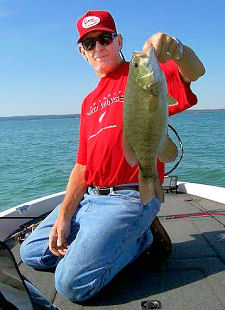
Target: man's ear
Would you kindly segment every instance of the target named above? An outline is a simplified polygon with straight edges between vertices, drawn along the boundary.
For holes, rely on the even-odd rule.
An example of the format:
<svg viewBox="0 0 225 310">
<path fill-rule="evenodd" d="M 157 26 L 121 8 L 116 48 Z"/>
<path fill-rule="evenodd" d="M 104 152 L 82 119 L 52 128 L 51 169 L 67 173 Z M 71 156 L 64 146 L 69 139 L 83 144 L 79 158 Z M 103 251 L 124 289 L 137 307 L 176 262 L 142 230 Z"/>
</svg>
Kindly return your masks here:
<svg viewBox="0 0 225 310">
<path fill-rule="evenodd" d="M 117 35 L 118 41 L 118 42 L 120 50 L 122 49 L 123 45 L 123 38 L 121 34 L 119 34 Z"/>
<path fill-rule="evenodd" d="M 79 46 L 78 49 L 81 54 L 86 61 L 88 61 L 87 55 L 86 55 L 85 51 L 82 46 Z"/>
</svg>

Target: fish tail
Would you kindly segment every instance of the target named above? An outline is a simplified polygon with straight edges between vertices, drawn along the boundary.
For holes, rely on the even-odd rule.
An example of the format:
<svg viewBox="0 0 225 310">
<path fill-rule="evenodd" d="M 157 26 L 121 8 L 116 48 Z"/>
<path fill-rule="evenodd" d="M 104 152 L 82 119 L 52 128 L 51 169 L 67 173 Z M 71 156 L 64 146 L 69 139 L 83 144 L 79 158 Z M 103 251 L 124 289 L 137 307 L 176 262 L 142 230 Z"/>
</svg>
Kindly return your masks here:
<svg viewBox="0 0 225 310">
<path fill-rule="evenodd" d="M 153 183 L 154 183 L 154 187 L 155 197 L 156 197 L 163 203 L 165 201 L 164 196 L 164 192 L 162 188 L 162 186 L 158 176 L 156 178 L 155 176 Z"/>
<path fill-rule="evenodd" d="M 140 199 L 142 204 L 145 205 L 151 201 L 153 197 L 157 197 L 161 202 L 164 202 L 164 193 L 158 176 L 145 178 L 140 171 L 139 174 L 139 185 Z"/>
</svg>

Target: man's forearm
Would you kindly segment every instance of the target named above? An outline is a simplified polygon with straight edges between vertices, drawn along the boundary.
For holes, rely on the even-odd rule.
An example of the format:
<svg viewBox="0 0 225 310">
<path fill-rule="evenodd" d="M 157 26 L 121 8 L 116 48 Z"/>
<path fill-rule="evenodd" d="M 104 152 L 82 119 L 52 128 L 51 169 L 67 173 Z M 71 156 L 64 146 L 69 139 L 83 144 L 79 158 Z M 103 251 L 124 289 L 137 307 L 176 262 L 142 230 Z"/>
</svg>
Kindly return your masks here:
<svg viewBox="0 0 225 310">
<path fill-rule="evenodd" d="M 184 50 L 183 55 L 180 60 L 175 60 L 179 68 L 180 73 L 183 79 L 187 82 L 195 81 L 196 80 L 205 73 L 205 69 L 202 63 L 191 48 L 185 45 L 184 46 Z"/>
<path fill-rule="evenodd" d="M 73 169 L 72 171 L 67 185 L 65 197 L 63 201 L 62 205 L 60 209 L 60 214 L 64 217 L 68 218 L 72 218 L 80 202 L 81 201 L 86 190 L 86 186 L 84 177 L 84 173 L 86 168 L 86 166 L 78 164 L 76 164 Z"/>
</svg>

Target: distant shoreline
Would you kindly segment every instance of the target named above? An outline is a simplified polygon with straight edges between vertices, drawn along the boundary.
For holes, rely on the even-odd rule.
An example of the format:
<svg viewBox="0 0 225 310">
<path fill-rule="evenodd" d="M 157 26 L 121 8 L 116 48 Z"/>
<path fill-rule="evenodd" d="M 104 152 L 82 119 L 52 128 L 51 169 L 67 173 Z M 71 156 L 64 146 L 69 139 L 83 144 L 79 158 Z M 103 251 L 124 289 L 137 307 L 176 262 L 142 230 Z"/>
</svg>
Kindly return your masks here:
<svg viewBox="0 0 225 310">
<path fill-rule="evenodd" d="M 18 121 L 29 120 L 33 120 L 50 119 L 56 119 L 73 118 L 80 118 L 80 114 L 66 114 L 64 115 L 34 115 L 18 116 L 0 117 L 0 121 L 9 121 L 14 120 Z"/>
<path fill-rule="evenodd" d="M 55 119 L 74 118 L 80 118 L 80 114 L 63 114 L 61 115 L 32 115 L 18 116 L 0 117 L 0 121 L 9 121 L 14 120 L 18 121 L 23 120 L 32 120 L 51 119 Z M 217 113 L 215 112 L 225 113 L 225 109 L 204 109 L 200 110 L 187 110 L 181 113 L 197 114 L 202 113 Z"/>
</svg>

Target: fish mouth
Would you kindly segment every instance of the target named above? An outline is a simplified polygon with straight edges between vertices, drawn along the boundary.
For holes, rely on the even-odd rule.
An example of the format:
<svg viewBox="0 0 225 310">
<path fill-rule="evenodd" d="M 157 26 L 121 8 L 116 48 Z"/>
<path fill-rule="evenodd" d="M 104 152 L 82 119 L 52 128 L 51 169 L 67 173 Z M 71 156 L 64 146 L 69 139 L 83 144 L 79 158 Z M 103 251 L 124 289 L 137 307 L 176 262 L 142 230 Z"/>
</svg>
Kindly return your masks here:
<svg viewBox="0 0 225 310">
<path fill-rule="evenodd" d="M 160 84 L 160 80 L 157 72 L 158 68 L 158 61 L 156 57 L 154 48 L 151 47 L 149 50 L 149 55 L 144 52 L 136 51 L 133 52 L 133 56 L 131 62 L 134 68 L 136 68 L 140 67 L 140 68 L 135 75 L 136 75 L 136 81 L 137 85 L 143 89 L 147 90 L 156 89 L 159 84 Z"/>
<path fill-rule="evenodd" d="M 145 67 L 147 72 L 146 75 L 146 77 L 148 73 L 149 74 L 153 73 L 152 64 L 152 59 L 151 55 L 147 55 L 146 53 L 137 51 L 135 51 L 134 50 L 132 59 L 131 61 L 134 67 L 140 66 L 140 65 Z M 151 50 L 150 51 L 151 53 Z"/>
<path fill-rule="evenodd" d="M 133 51 L 133 56 L 144 58 L 148 57 L 146 53 L 138 51 Z"/>
</svg>

